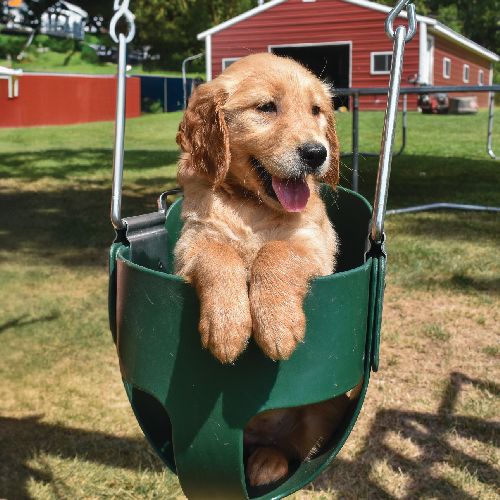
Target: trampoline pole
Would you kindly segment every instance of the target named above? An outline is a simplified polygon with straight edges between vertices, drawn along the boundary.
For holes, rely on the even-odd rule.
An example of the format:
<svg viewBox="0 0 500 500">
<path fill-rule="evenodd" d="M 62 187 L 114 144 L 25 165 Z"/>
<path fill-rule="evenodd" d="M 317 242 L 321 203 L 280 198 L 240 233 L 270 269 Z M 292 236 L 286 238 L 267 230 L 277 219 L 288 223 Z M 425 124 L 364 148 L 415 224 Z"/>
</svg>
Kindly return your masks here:
<svg viewBox="0 0 500 500">
<path fill-rule="evenodd" d="M 494 101 L 495 93 L 490 91 L 489 98 L 489 108 L 488 121 L 487 144 L 487 152 L 489 156 L 493 159 L 497 159 L 497 158 L 493 150 L 492 140 L 493 136 L 494 111 Z"/>
<path fill-rule="evenodd" d="M 402 143 L 400 148 L 398 152 L 393 154 L 393 157 L 398 156 L 402 154 L 406 146 L 407 138 L 407 95 L 405 94 L 403 95 L 402 118 Z"/>
<path fill-rule="evenodd" d="M 193 56 L 190 56 L 183 60 L 182 65 L 182 72 L 183 94 L 183 109 L 184 111 L 187 107 L 187 102 L 188 98 L 187 93 L 187 81 L 186 66 L 188 62 L 199 58 L 203 56 L 203 53 L 199 53 Z"/>
<path fill-rule="evenodd" d="M 352 191 L 358 192 L 359 149 L 359 94 L 355 93 L 353 96 L 353 104 L 352 127 Z"/>
</svg>

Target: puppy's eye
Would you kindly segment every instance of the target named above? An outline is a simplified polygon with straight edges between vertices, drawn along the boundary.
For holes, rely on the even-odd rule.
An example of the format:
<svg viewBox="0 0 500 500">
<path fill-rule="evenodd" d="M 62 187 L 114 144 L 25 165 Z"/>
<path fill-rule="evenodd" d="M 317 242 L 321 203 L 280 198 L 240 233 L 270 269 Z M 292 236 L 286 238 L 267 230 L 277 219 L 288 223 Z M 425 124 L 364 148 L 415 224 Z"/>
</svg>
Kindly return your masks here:
<svg viewBox="0 0 500 500">
<path fill-rule="evenodd" d="M 321 110 L 319 106 L 315 105 L 312 108 L 312 114 L 315 115 L 319 115 Z"/>
<path fill-rule="evenodd" d="M 258 106 L 257 109 L 258 111 L 266 113 L 272 113 L 277 112 L 277 108 L 275 103 L 272 101 L 270 101 L 266 103 Z"/>
</svg>

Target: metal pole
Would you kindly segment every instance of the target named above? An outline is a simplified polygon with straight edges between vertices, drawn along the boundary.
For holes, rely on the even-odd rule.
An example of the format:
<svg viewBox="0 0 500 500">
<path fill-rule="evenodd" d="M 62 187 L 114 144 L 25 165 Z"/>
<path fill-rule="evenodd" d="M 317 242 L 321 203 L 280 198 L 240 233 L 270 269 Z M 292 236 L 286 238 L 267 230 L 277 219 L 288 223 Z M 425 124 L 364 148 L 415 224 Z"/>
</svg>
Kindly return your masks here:
<svg viewBox="0 0 500 500">
<path fill-rule="evenodd" d="M 487 152 L 489 156 L 493 159 L 497 159 L 497 158 L 493 150 L 492 141 L 493 133 L 494 111 L 494 97 L 495 95 L 492 91 L 489 95 L 489 110 L 488 121 L 487 144 Z"/>
<path fill-rule="evenodd" d="M 359 94 L 355 93 L 353 96 L 353 104 L 352 127 L 352 157 L 353 155 L 352 164 L 352 190 L 358 192 L 359 156 Z"/>
<path fill-rule="evenodd" d="M 393 154 L 393 156 L 398 156 L 402 154 L 406 146 L 407 138 L 407 94 L 403 95 L 402 119 L 402 143 L 400 148 L 398 152 Z"/>
<path fill-rule="evenodd" d="M 183 109 L 186 109 L 187 105 L 187 87 L 186 66 L 187 62 L 194 60 L 203 56 L 203 53 L 200 53 L 193 56 L 191 56 L 183 60 L 182 65 L 182 71 L 183 93 Z"/>
<path fill-rule="evenodd" d="M 128 8 L 130 0 L 115 0 L 114 5 L 115 13 L 112 18 L 110 24 L 110 37 L 119 45 L 117 75 L 116 115 L 115 124 L 115 135 L 113 159 L 113 174 L 111 208 L 111 222 L 116 230 L 124 229 L 125 225 L 121 216 L 122 183 L 123 177 L 124 142 L 126 111 L 126 66 L 127 44 L 134 38 L 135 32 L 134 16 Z M 122 18 L 127 22 L 128 28 L 127 36 L 120 32 L 117 37 L 116 29 L 117 23 Z"/>
<path fill-rule="evenodd" d="M 435 203 L 408 207 L 397 209 L 387 210 L 386 215 L 400 214 L 421 212 L 426 211 L 446 209 L 470 211 L 500 212 L 500 207 L 476 205 L 464 204 L 451 203 L 443 202 L 439 202 Z"/>
<path fill-rule="evenodd" d="M 405 40 L 407 33 L 405 26 L 399 26 L 396 30 L 394 41 L 394 46 L 389 85 L 388 99 L 381 145 L 381 155 L 379 159 L 379 163 L 377 180 L 371 227 L 371 240 L 378 243 L 383 239 L 384 220 L 388 194 L 392 155 L 398 108 L 399 95 Z"/>
<path fill-rule="evenodd" d="M 113 177 L 112 190 L 111 219 L 113 226 L 117 229 L 124 229 L 124 224 L 121 215 L 121 208 L 123 169 L 126 107 L 126 50 L 127 44 L 125 35 L 119 33 L 119 52 L 118 57 L 117 80 L 116 112 L 115 129 L 115 136 L 113 162 Z"/>
</svg>

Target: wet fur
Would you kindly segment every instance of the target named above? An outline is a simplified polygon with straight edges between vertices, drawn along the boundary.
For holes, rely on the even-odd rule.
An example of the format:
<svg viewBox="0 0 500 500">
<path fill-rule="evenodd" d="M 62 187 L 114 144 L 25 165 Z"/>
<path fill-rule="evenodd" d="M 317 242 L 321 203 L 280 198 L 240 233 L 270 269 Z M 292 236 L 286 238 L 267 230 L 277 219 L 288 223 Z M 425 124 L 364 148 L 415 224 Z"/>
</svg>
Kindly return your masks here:
<svg viewBox="0 0 500 500">
<path fill-rule="evenodd" d="M 200 332 L 202 345 L 223 363 L 232 363 L 245 348 L 251 335 L 266 356 L 274 360 L 288 359 L 306 334 L 303 304 L 310 279 L 334 272 L 337 239 L 318 193 L 318 180 L 337 186 L 339 174 L 339 152 L 330 94 L 325 86 L 307 70 L 294 61 L 269 54 L 256 54 L 237 61 L 216 79 L 199 87 L 191 98 L 176 139 L 183 152 L 179 164 L 178 179 L 184 191 L 183 217 L 184 227 L 175 250 L 176 272 L 194 285 L 200 300 Z M 345 395 L 330 401 L 304 407 L 266 412 L 252 419 L 246 430 L 245 442 L 250 455 L 246 468 L 250 483 L 256 485 L 272 482 L 287 474 L 289 461 L 295 459 L 304 460 L 329 438 L 346 407 L 348 399 Z M 266 191 L 262 178 L 252 162 L 257 159 L 271 175 L 286 179 L 298 175 L 297 148 L 308 141 L 319 142 L 327 148 L 328 157 L 315 176 L 307 175 L 311 195 L 303 212 L 288 212 Z M 278 103 L 276 114 L 262 113 L 259 106 L 271 101 Z M 320 109 L 319 113 L 312 112 L 314 105 Z"/>
</svg>

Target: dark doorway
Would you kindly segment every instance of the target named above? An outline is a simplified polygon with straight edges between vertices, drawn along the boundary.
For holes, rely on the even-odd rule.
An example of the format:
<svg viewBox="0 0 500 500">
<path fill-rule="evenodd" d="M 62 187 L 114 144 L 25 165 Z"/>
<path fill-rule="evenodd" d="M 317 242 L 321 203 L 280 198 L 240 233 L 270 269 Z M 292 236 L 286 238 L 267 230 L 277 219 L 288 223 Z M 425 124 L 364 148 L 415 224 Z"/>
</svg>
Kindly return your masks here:
<svg viewBox="0 0 500 500">
<path fill-rule="evenodd" d="M 343 44 L 341 45 L 320 45 L 298 46 L 289 46 L 271 47 L 271 51 L 277 55 L 289 57 L 299 62 L 305 66 L 324 81 L 330 84 L 335 88 L 349 88 L 350 60 L 350 44 Z M 348 97 L 334 97 L 334 102 L 335 108 L 342 106 L 348 107 Z"/>
</svg>

